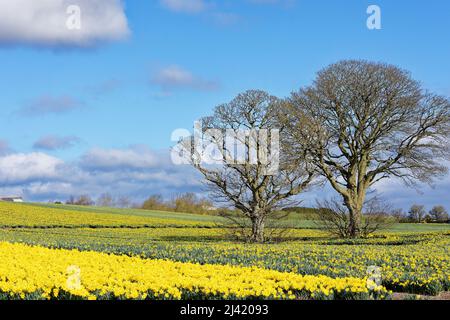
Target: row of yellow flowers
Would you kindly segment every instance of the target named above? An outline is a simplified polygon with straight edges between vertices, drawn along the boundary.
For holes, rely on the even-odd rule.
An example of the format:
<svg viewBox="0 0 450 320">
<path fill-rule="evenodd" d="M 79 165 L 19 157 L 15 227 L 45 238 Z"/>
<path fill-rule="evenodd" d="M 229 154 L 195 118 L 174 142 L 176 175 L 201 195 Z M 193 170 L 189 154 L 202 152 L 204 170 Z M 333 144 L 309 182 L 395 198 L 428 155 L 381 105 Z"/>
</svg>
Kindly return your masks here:
<svg viewBox="0 0 450 320">
<path fill-rule="evenodd" d="M 6 299 L 118 299 L 182 299 L 193 298 L 200 299 L 217 298 L 240 299 L 300 299 L 385 298 L 389 294 L 384 288 L 364 279 L 348 277 L 335 279 L 327 276 L 304 276 L 292 273 L 286 273 L 254 267 L 245 267 L 213 265 L 204 265 L 163 260 L 155 260 L 96 252 L 82 252 L 75 250 L 52 249 L 0 242 L 0 297 Z"/>
<path fill-rule="evenodd" d="M 186 226 L 201 226 L 210 227 L 215 225 L 210 221 L 197 221 L 194 219 L 189 219 L 180 214 L 172 213 L 167 213 L 149 212 L 143 211 L 138 214 L 127 214 L 104 211 L 100 208 L 67 207 L 63 206 L 60 208 L 41 205 L 20 204 L 0 202 L 0 227 L 64 227 L 68 228 L 73 227 L 147 227 Z"/>
<path fill-rule="evenodd" d="M 0 241 L 18 242 L 49 247 L 70 249 L 74 248 L 86 251 L 97 251 L 156 259 L 167 259 L 182 262 L 244 266 L 253 266 L 285 272 L 313 275 L 326 275 L 334 278 L 351 277 L 362 278 L 366 276 L 368 266 L 381 266 L 382 280 L 385 287 L 394 291 L 435 295 L 450 288 L 450 238 L 448 233 L 387 235 L 386 238 L 378 238 L 359 240 L 359 245 L 339 244 L 339 240 L 323 239 L 313 234 L 318 230 L 294 230 L 303 233 L 312 239 L 305 241 L 292 241 L 268 245 L 249 245 L 218 241 L 221 233 L 220 229 L 170 228 L 133 229 L 80 229 L 0 229 Z M 194 242 L 201 239 L 209 242 Z"/>
</svg>

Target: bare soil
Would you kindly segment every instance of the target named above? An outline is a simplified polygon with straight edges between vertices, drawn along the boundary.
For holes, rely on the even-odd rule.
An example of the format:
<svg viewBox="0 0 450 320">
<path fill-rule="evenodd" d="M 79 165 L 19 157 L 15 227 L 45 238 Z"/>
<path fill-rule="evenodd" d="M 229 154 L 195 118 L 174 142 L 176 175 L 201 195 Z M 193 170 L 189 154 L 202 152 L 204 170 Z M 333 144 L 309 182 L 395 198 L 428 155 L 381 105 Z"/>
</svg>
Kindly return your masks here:
<svg viewBox="0 0 450 320">
<path fill-rule="evenodd" d="M 441 292 L 439 295 L 435 296 L 419 295 L 404 293 L 393 293 L 392 297 L 394 301 L 395 300 L 407 300 L 411 299 L 422 300 L 450 300 L 450 292 L 446 291 L 448 292 Z"/>
</svg>

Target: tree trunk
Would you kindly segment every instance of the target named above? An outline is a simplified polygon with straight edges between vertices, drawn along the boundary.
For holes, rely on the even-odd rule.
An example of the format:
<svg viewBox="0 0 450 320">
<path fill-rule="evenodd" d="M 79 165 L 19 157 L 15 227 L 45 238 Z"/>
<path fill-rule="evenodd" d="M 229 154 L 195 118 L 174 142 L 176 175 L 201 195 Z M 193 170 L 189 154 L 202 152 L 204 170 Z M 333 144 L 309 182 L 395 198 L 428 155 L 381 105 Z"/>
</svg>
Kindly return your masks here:
<svg viewBox="0 0 450 320">
<path fill-rule="evenodd" d="M 361 210 L 360 210 L 353 208 L 354 209 L 350 210 L 349 229 L 348 234 L 350 238 L 357 238 L 360 236 L 361 226 L 361 217 L 362 213 Z"/>
<path fill-rule="evenodd" d="M 265 219 L 264 215 L 260 214 L 252 218 L 252 228 L 251 241 L 254 242 L 263 243 L 265 240 L 264 235 Z"/>
<path fill-rule="evenodd" d="M 361 226 L 362 208 L 362 204 L 358 202 L 360 201 L 355 201 L 351 199 L 344 199 L 345 206 L 346 206 L 349 212 L 349 216 L 348 231 L 347 233 L 349 238 L 356 238 L 360 236 Z"/>
</svg>

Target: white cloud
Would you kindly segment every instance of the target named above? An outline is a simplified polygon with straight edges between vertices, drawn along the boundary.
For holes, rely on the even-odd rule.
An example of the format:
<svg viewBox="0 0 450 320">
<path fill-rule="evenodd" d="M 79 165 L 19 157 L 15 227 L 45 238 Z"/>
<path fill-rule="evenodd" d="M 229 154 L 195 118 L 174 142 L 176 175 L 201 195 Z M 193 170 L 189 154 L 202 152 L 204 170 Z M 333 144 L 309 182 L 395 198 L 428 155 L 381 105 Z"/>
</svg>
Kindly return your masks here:
<svg viewBox="0 0 450 320">
<path fill-rule="evenodd" d="M 86 153 L 82 158 L 81 163 L 82 167 L 91 169 L 104 171 L 113 170 L 118 168 L 127 169 L 146 169 L 154 167 L 159 164 L 158 155 L 147 147 L 143 146 L 134 146 L 128 149 L 109 149 L 95 148 Z"/>
<path fill-rule="evenodd" d="M 8 154 L 6 153 L 10 152 L 10 148 L 8 142 L 4 140 L 0 139 L 0 156 L 3 155 Z"/>
<path fill-rule="evenodd" d="M 192 168 L 185 166 L 176 166 L 171 164 L 169 150 L 157 152 L 145 146 L 135 146 L 125 149 L 94 149 L 88 152 L 78 161 L 67 162 L 44 153 L 18 153 L 0 157 L 0 194 L 7 195 L 23 195 L 27 201 L 65 200 L 71 195 L 77 196 L 83 194 L 88 194 L 95 198 L 101 194 L 107 192 L 117 196 L 125 195 L 136 201 L 140 201 L 153 194 L 161 194 L 167 197 L 186 191 L 199 192 L 202 187 L 199 175 Z"/>
<path fill-rule="evenodd" d="M 52 96 L 46 95 L 34 99 L 25 105 L 19 110 L 19 114 L 26 116 L 40 116 L 50 114 L 60 114 L 69 112 L 78 108 L 82 106 L 81 102 L 74 98 L 70 96 Z"/>
<path fill-rule="evenodd" d="M 178 66 L 170 66 L 160 70 L 154 79 L 155 82 L 164 86 L 188 86 L 193 84 L 195 80 L 193 76 L 189 71 L 185 70 Z"/>
<path fill-rule="evenodd" d="M 203 0 L 160 0 L 161 4 L 166 8 L 172 11 L 178 12 L 189 13 L 197 13 L 204 12 L 207 8 L 208 7 L 207 3 Z"/>
<path fill-rule="evenodd" d="M 295 4 L 296 2 L 296 0 L 247 0 L 247 2 L 257 5 L 274 5 L 291 6 Z"/>
<path fill-rule="evenodd" d="M 235 13 L 231 12 L 222 11 L 220 7 L 223 3 L 223 2 L 211 0 L 207 1 L 203 0 L 160 0 L 161 5 L 172 12 L 181 13 L 198 16 L 200 16 L 221 26 L 230 25 L 234 24 L 241 20 L 239 15 Z"/>
<path fill-rule="evenodd" d="M 0 178 L 1 184 L 12 185 L 25 182 L 43 179 L 52 179 L 57 178 L 60 174 L 58 171 L 60 166 L 63 165 L 63 161 L 54 157 L 48 155 L 44 153 L 31 153 L 27 154 L 21 153 L 16 154 L 10 154 L 0 158 Z"/>
<path fill-rule="evenodd" d="M 43 137 L 39 139 L 34 143 L 33 147 L 37 149 L 48 150 L 53 150 L 64 149 L 69 148 L 73 146 L 78 142 L 79 142 L 79 138 L 78 138 L 74 136 L 66 136 L 62 137 L 54 135 L 49 135 Z"/>
<path fill-rule="evenodd" d="M 175 166 L 170 161 L 170 154 L 168 150 L 157 152 L 145 146 L 134 146 L 124 149 L 106 149 L 96 148 L 89 151 L 77 161 L 68 162 L 41 152 L 27 153 L 9 153 L 0 157 L 0 195 L 24 195 L 27 201 L 65 200 L 71 195 L 77 196 L 83 194 L 88 194 L 95 198 L 103 193 L 108 192 L 114 195 L 125 195 L 136 201 L 140 201 L 152 194 L 161 194 L 167 197 L 183 192 L 203 192 L 201 175 L 189 166 Z M 448 191 L 450 187 L 450 176 L 446 176 L 443 180 L 437 182 L 435 190 L 425 186 L 420 187 L 423 192 L 419 193 L 413 189 L 408 189 L 397 180 L 386 180 L 377 184 L 375 190 L 377 195 L 395 207 L 407 209 L 414 203 L 424 204 L 428 209 L 435 205 L 441 204 L 450 209 L 450 203 L 448 197 Z M 298 196 L 298 200 L 302 200 L 302 206 L 316 206 L 315 200 L 335 197 L 339 198 L 338 194 L 327 185 L 320 189 L 314 189 Z"/>
<path fill-rule="evenodd" d="M 189 71 L 179 66 L 175 65 L 171 65 L 166 67 L 159 70 L 153 75 L 152 82 L 153 83 L 160 86 L 166 92 L 176 89 L 188 88 L 197 90 L 206 91 L 216 90 L 219 86 L 217 82 L 210 80 L 206 80 L 200 77 L 194 75 Z"/>
<path fill-rule="evenodd" d="M 123 83 L 119 80 L 115 78 L 111 78 L 96 84 L 90 85 L 86 87 L 86 91 L 90 94 L 95 97 L 98 97 L 105 94 L 110 93 L 118 89 Z"/>
<path fill-rule="evenodd" d="M 0 44 L 13 45 L 28 45 L 40 47 L 89 47 L 94 46 L 101 42 L 116 41 L 124 38 L 129 34 L 128 23 L 121 0 L 0 0 Z M 79 29 L 70 29 L 65 25 L 72 14 L 66 10 L 72 5 L 77 5 L 80 9 L 81 24 Z"/>
</svg>

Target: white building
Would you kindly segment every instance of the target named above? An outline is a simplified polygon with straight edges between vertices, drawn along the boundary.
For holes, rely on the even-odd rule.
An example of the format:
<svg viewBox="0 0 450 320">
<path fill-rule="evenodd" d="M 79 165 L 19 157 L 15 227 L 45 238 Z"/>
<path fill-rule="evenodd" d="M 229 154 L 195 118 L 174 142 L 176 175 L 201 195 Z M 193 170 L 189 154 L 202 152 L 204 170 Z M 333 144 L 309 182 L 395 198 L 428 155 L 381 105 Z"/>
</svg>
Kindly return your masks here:
<svg viewBox="0 0 450 320">
<path fill-rule="evenodd" d="M 8 196 L 4 197 L 0 197 L 0 201 L 7 202 L 21 203 L 24 202 L 22 197 L 20 196 Z"/>
</svg>

